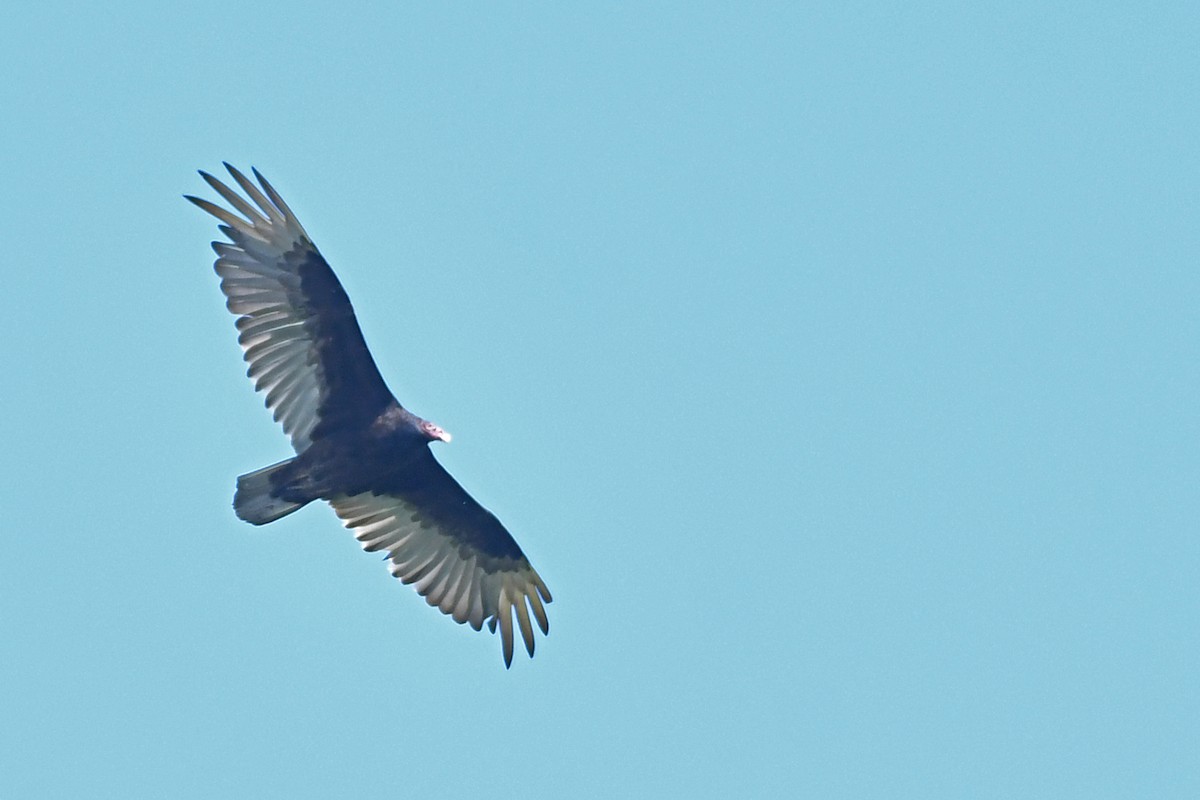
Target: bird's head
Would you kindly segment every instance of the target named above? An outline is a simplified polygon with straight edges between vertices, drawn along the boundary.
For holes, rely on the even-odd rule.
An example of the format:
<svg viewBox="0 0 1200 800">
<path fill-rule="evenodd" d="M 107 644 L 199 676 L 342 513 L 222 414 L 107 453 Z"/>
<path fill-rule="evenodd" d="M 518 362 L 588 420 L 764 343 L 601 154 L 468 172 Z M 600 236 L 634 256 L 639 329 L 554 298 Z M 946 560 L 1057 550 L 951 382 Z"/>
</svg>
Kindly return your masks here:
<svg viewBox="0 0 1200 800">
<path fill-rule="evenodd" d="M 419 426 L 421 431 L 430 441 L 439 440 L 449 443 L 452 437 L 449 433 L 439 426 L 427 420 L 422 420 Z"/>
</svg>

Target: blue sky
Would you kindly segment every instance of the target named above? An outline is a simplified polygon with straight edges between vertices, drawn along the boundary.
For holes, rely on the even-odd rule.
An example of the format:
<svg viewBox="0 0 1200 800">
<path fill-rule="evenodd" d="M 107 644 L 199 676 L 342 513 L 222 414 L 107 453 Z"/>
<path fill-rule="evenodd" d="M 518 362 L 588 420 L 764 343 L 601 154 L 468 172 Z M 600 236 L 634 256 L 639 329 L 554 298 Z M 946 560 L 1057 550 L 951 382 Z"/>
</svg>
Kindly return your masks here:
<svg viewBox="0 0 1200 800">
<path fill-rule="evenodd" d="M 1200 13 L 1189 3 L 1007 4 L 995 9 L 948 4 L 457 4 L 308 6 L 212 2 L 194 6 L 45 4 L 7 11 L 0 42 L 0 143 L 4 144 L 3 517 L 7 545 L 0 561 L 0 797 L 397 797 L 535 794 L 546 797 L 1195 797 L 1200 790 L 1198 479 Z M 195 172 L 225 161 L 260 168 L 280 190 L 343 280 L 383 375 L 402 402 L 455 434 L 438 458 L 512 530 L 553 591 L 550 637 L 505 672 L 497 639 L 453 624 L 396 581 L 321 505 L 257 530 L 231 513 L 233 477 L 289 455 L 287 442 L 251 390 L 211 266 L 215 225 L 179 196 L 207 190 Z"/>
</svg>

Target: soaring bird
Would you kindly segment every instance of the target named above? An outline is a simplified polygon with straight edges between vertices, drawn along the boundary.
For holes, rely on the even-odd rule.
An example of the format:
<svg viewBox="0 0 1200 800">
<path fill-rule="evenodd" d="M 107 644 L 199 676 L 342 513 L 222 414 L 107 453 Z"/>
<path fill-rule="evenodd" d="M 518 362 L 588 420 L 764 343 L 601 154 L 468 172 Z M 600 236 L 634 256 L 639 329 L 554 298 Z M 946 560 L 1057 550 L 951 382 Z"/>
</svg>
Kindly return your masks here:
<svg viewBox="0 0 1200 800">
<path fill-rule="evenodd" d="M 535 645 L 532 618 L 545 635 L 550 630 L 544 606 L 553 598 L 515 540 L 495 516 L 473 499 L 434 457 L 429 444 L 452 438 L 445 430 L 403 408 L 386 386 L 367 347 L 346 292 L 287 204 L 258 170 L 252 170 L 258 185 L 226 162 L 225 167 L 246 197 L 202 170 L 200 175 L 234 211 L 190 195 L 185 198 L 218 219 L 226 241 L 214 241 L 215 267 L 229 309 L 234 315 L 250 378 L 290 440 L 296 456 L 238 477 L 233 506 L 237 517 L 256 526 L 273 522 L 320 498 L 329 504 L 366 551 L 385 551 L 391 573 L 457 622 L 500 632 L 504 662 L 509 668 L 513 653 L 513 612 L 527 651 L 532 658 Z"/>
</svg>

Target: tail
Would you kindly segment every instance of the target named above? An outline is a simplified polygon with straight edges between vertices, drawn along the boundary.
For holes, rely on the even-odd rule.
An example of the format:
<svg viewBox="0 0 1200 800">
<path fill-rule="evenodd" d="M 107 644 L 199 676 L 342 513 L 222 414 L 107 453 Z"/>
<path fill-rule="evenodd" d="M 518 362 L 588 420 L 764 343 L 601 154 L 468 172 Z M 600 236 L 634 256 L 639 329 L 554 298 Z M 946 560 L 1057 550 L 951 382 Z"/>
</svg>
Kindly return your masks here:
<svg viewBox="0 0 1200 800">
<path fill-rule="evenodd" d="M 292 464 L 292 458 L 238 477 L 233 505 L 236 514 L 240 519 L 255 525 L 267 524 L 285 516 L 303 507 L 306 503 L 292 502 L 273 496 L 272 476 L 282 469 Z"/>
</svg>

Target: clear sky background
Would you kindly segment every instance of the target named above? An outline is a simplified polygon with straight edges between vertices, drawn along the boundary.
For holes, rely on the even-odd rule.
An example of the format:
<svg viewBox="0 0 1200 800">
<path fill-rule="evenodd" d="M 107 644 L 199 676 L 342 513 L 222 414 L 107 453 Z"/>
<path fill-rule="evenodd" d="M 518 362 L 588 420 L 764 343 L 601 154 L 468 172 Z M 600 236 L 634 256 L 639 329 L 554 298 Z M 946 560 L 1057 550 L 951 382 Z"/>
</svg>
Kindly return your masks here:
<svg viewBox="0 0 1200 800">
<path fill-rule="evenodd" d="M 0 596 L 0 797 L 194 798 L 445 797 L 1183 798 L 1199 796 L 1200 455 L 1200 7 L 1193 3 L 918 3 L 338 4 L 26 3 L 6 10 L 0 37 L 2 468 Z M 251 387 L 212 268 L 215 223 L 179 196 L 210 193 L 193 170 L 225 161 L 260 168 L 279 188 L 344 281 L 384 377 L 402 402 L 455 434 L 438 458 L 512 530 L 553 591 L 550 636 L 505 671 L 497 638 L 452 624 L 364 552 L 322 504 L 260 530 L 239 522 L 229 508 L 235 476 L 291 454 Z"/>
</svg>

